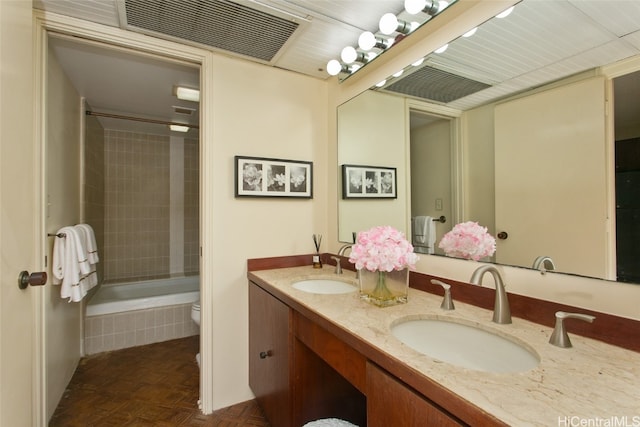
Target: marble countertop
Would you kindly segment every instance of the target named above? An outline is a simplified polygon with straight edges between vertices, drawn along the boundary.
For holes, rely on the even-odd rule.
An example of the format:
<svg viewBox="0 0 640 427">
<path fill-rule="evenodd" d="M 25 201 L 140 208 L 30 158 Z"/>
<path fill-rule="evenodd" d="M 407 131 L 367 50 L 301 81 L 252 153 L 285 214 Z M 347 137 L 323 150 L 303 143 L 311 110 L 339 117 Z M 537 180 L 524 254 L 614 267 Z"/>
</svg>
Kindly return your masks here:
<svg viewBox="0 0 640 427">
<path fill-rule="evenodd" d="M 456 301 L 453 293 L 455 311 L 445 311 L 439 308 L 443 297 L 409 288 L 408 303 L 384 308 L 374 306 L 360 299 L 357 292 L 337 295 L 312 294 L 293 288 L 292 283 L 299 280 L 314 278 L 338 279 L 356 284 L 354 272 L 346 271 L 340 276 L 333 274 L 332 268 L 314 269 L 309 266 L 249 272 L 290 298 L 394 358 L 402 362 L 504 422 L 516 426 L 547 426 L 604 425 L 640 426 L 640 354 L 595 340 L 571 334 L 571 322 L 566 324 L 573 346 L 567 349 L 552 346 L 547 342 L 552 332 L 551 328 L 514 317 L 511 325 L 501 325 L 491 322 L 492 311 Z M 500 374 L 477 371 L 448 364 L 419 353 L 401 342 L 391 334 L 391 326 L 407 317 L 451 320 L 473 325 L 524 344 L 538 355 L 541 363 L 535 368 L 526 372 Z"/>
</svg>

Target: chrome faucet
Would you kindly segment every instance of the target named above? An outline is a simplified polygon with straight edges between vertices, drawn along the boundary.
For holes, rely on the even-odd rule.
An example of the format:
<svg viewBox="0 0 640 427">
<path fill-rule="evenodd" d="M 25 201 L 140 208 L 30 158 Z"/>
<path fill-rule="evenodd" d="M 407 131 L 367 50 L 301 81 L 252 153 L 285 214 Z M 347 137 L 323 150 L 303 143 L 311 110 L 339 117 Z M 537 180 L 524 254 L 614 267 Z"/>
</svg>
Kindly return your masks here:
<svg viewBox="0 0 640 427">
<path fill-rule="evenodd" d="M 538 256 L 534 261 L 532 268 L 539 270 L 542 275 L 546 274 L 547 271 L 555 270 L 555 265 L 551 257 L 547 256 Z"/>
<path fill-rule="evenodd" d="M 568 348 L 573 347 L 564 325 L 564 319 L 569 318 L 574 318 L 592 323 L 595 318 L 595 316 L 577 313 L 569 313 L 561 311 L 555 312 L 556 321 L 554 329 L 549 341 L 550 344 L 563 348 Z"/>
<path fill-rule="evenodd" d="M 340 257 L 343 257 L 347 249 L 351 249 L 352 248 L 352 244 L 346 244 L 340 248 L 338 252 L 338 256 L 332 256 L 330 257 L 336 261 L 335 275 L 336 274 L 342 274 L 341 259 Z"/>
<path fill-rule="evenodd" d="M 508 324 L 512 323 L 510 308 L 507 296 L 503 279 L 498 269 L 494 265 L 484 265 L 476 269 L 471 276 L 470 283 L 481 286 L 483 277 L 486 272 L 491 273 L 494 279 L 496 291 L 495 298 L 493 318 L 493 322 L 500 324 Z"/>
</svg>

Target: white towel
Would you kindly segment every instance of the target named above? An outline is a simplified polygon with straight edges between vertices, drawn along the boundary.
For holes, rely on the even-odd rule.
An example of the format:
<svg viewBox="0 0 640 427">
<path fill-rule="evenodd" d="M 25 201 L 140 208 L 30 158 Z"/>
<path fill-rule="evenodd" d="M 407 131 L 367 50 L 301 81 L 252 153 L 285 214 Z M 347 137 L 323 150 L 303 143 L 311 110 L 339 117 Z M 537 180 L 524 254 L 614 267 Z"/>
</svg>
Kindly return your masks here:
<svg viewBox="0 0 640 427">
<path fill-rule="evenodd" d="M 99 262 L 99 258 L 97 250 L 97 246 L 94 231 L 90 225 L 86 224 L 78 224 L 74 227 L 79 231 L 79 235 L 85 249 L 87 253 L 87 258 L 90 264 L 95 264 Z"/>
<path fill-rule="evenodd" d="M 415 243 L 421 246 L 425 246 L 427 248 L 426 252 L 421 253 L 433 254 L 436 236 L 435 222 L 434 222 L 432 217 L 428 216 L 416 216 L 414 219 L 414 235 Z"/>
<path fill-rule="evenodd" d="M 69 298 L 69 302 L 77 302 L 81 300 L 91 288 L 97 284 L 97 279 L 95 271 L 95 266 L 90 265 L 87 259 L 87 254 L 76 227 L 63 227 L 56 233 L 65 237 L 55 237 L 53 252 L 53 284 L 61 284 L 61 298 Z"/>
</svg>

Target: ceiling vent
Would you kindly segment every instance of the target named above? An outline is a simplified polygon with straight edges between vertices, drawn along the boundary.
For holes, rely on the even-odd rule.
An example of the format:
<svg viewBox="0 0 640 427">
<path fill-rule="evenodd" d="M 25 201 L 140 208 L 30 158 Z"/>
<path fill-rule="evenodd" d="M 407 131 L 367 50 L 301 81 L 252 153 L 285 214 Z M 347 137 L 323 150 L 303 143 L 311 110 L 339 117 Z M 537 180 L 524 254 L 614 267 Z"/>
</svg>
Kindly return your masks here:
<svg viewBox="0 0 640 427">
<path fill-rule="evenodd" d="M 212 47 L 262 61 L 271 62 L 296 30 L 300 24 L 283 18 L 229 1 L 221 0 L 124 0 L 127 25 L 148 33 L 149 32 Z"/>
<path fill-rule="evenodd" d="M 442 103 L 448 103 L 480 91 L 492 87 L 490 85 L 430 67 L 425 66 L 385 88 L 385 90 L 425 99 Z"/>
</svg>

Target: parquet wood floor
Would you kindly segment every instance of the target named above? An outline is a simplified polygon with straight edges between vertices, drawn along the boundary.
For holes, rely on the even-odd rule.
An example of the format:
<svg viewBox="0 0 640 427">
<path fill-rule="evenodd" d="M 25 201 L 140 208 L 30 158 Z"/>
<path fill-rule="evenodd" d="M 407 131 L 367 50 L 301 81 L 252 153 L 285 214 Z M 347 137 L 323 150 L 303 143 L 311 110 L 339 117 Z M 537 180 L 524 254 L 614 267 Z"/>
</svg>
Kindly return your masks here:
<svg viewBox="0 0 640 427">
<path fill-rule="evenodd" d="M 210 426 L 229 427 L 249 426 L 256 427 L 270 427 L 256 401 L 249 401 L 219 410 L 210 415 L 202 415 L 197 406 L 199 391 L 199 371 L 195 358 L 199 344 L 199 336 L 186 338 L 110 352 L 87 357 L 82 359 L 49 424 L 50 427 L 123 426 L 189 426 L 206 427 Z"/>
</svg>

